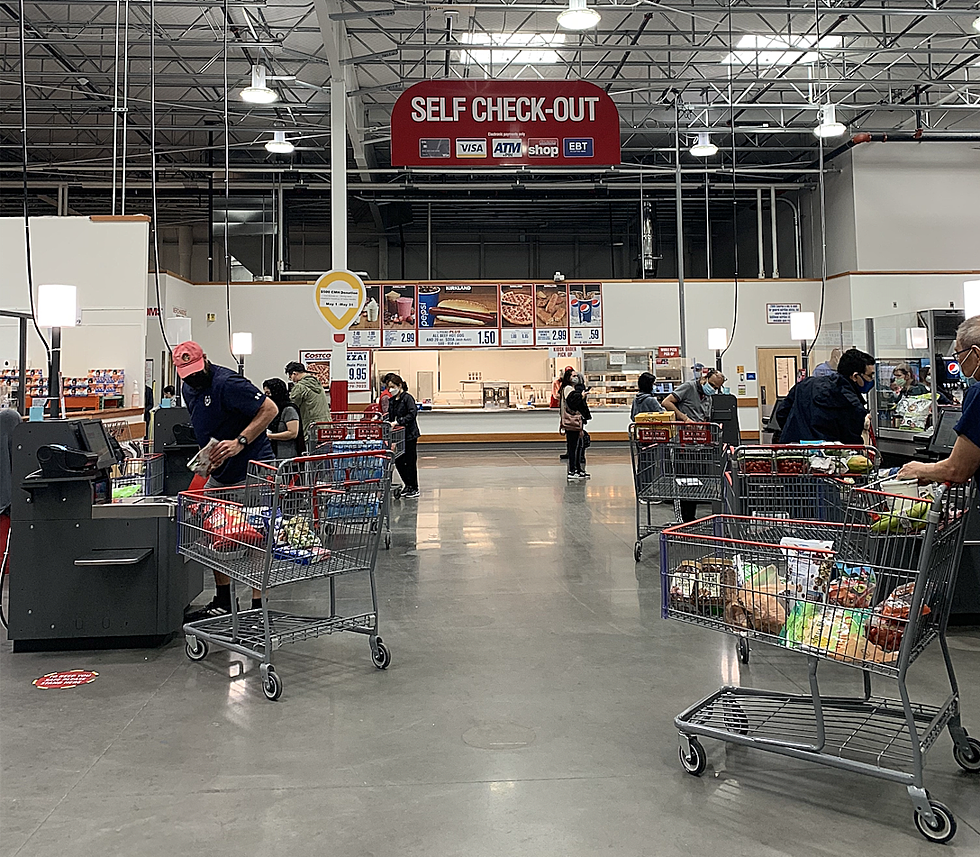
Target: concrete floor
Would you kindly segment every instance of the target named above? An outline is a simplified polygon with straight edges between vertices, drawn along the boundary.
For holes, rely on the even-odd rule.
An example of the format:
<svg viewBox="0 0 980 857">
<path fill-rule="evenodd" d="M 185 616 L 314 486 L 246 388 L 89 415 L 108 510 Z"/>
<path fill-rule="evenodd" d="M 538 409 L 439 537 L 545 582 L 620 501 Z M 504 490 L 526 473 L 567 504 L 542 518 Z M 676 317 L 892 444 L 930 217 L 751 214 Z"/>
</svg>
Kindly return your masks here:
<svg viewBox="0 0 980 857">
<path fill-rule="evenodd" d="M 731 638 L 660 618 L 657 543 L 650 539 L 642 563 L 632 562 L 634 503 L 628 456 L 621 448 L 590 453 L 591 482 L 567 485 L 556 451 L 422 452 L 422 499 L 395 504 L 392 550 L 378 561 L 383 633 L 394 659 L 386 673 L 372 668 L 366 639 L 343 635 L 279 650 L 276 665 L 286 687 L 281 702 L 266 702 L 255 669 L 220 651 L 199 664 L 187 661 L 181 640 L 157 650 L 11 655 L 8 643 L 0 647 L 2 783 L 0 854 L 39 857 L 106 855 L 375 855 L 379 857 L 504 857 L 508 855 L 794 855 L 980 855 L 980 781 L 958 770 L 945 735 L 930 754 L 928 786 L 957 816 L 960 831 L 944 852 L 913 829 L 911 805 L 903 787 L 708 741 L 709 770 L 698 780 L 679 767 L 674 714 L 723 683 L 805 689 L 805 660 L 788 652 L 758 646 L 749 667 L 738 664 Z M 959 631 L 950 640 L 963 691 L 964 723 L 980 736 L 980 633 Z M 38 691 L 30 682 L 45 673 L 74 667 L 98 670 L 97 682 L 72 690 Z M 942 691 L 937 646 L 920 660 L 914 687 L 928 698 Z M 276 602 L 293 599 L 292 608 L 323 607 L 323 583 L 276 591 Z M 855 690 L 859 673 L 831 664 L 820 669 L 828 691 Z"/>
</svg>

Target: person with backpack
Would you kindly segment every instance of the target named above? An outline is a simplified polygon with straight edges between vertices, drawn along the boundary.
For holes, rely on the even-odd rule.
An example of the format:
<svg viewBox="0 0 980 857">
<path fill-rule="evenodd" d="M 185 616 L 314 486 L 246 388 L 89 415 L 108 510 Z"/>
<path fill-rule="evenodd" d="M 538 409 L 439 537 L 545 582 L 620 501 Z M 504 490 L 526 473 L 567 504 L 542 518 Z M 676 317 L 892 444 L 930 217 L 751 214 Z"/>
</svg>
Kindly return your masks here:
<svg viewBox="0 0 980 857">
<path fill-rule="evenodd" d="M 586 390 L 583 376 L 578 373 L 572 373 L 569 384 L 562 389 L 561 425 L 566 437 L 568 464 L 567 480 L 572 480 L 592 478 L 585 470 L 585 451 L 587 435 L 585 425 L 592 417 L 586 398 Z"/>
<path fill-rule="evenodd" d="M 303 436 L 299 411 L 291 401 L 285 382 L 277 378 L 270 378 L 263 382 L 264 392 L 278 408 L 278 415 L 270 424 L 266 432 L 267 436 L 272 444 L 275 459 L 285 459 L 297 457 L 303 450 Z"/>
</svg>

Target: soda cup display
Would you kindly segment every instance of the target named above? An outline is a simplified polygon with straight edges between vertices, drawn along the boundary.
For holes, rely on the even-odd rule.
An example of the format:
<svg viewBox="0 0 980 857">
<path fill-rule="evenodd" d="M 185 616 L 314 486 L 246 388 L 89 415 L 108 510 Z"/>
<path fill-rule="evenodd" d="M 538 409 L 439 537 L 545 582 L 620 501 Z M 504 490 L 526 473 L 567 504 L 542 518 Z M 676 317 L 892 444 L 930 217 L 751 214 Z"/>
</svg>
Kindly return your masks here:
<svg viewBox="0 0 980 857">
<path fill-rule="evenodd" d="M 418 323 L 419 327 L 430 328 L 434 326 L 435 319 L 428 312 L 439 303 L 440 289 L 437 287 L 428 286 L 418 288 Z"/>
<path fill-rule="evenodd" d="M 596 295 L 591 298 L 591 314 L 592 322 L 596 324 L 600 323 L 602 319 L 601 312 L 601 300 L 600 296 Z"/>
<path fill-rule="evenodd" d="M 581 306 L 579 298 L 572 297 L 570 301 L 569 323 L 574 325 L 580 321 L 580 312 Z"/>
<path fill-rule="evenodd" d="M 578 306 L 579 321 L 583 324 L 592 324 L 592 302 L 588 299 L 583 299 L 577 302 Z"/>
</svg>

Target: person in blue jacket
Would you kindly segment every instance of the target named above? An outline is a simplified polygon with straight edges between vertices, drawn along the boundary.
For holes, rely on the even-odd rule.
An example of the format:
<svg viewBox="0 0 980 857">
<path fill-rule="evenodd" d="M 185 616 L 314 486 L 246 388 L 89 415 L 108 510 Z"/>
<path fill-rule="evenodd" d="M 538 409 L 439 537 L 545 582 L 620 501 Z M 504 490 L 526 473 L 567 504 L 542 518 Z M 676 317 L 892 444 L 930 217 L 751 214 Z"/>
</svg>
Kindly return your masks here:
<svg viewBox="0 0 980 857">
<path fill-rule="evenodd" d="M 872 391 L 875 384 L 875 360 L 871 355 L 857 349 L 849 349 L 841 357 L 836 374 L 810 377 L 795 385 L 776 410 L 776 419 L 782 427 L 780 442 L 784 444 L 795 444 L 807 441 L 831 441 L 857 445 L 863 444 L 862 434 L 868 412 L 864 395 Z"/>
</svg>

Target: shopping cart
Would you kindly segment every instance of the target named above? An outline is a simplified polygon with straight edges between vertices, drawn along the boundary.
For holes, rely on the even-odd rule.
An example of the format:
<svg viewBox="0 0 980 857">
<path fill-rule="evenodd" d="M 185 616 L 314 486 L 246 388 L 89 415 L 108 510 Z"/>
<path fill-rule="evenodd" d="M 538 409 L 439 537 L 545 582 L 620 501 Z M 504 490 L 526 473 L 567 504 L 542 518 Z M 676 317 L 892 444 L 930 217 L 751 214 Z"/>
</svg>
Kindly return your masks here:
<svg viewBox="0 0 980 857">
<path fill-rule="evenodd" d="M 112 491 L 114 500 L 162 495 L 164 488 L 164 472 L 165 460 L 163 454 L 148 454 L 137 458 L 127 458 L 120 462 L 112 477 Z"/>
<path fill-rule="evenodd" d="M 681 521 L 680 501 L 689 501 L 719 503 L 722 498 L 722 485 L 725 447 L 721 440 L 721 426 L 713 423 L 665 422 L 661 423 L 632 423 L 629 432 L 636 501 L 636 539 L 633 557 L 638 563 L 642 557 L 642 540 L 660 532 L 664 525 L 653 523 L 652 505 L 662 502 L 673 502 L 675 521 Z"/>
<path fill-rule="evenodd" d="M 864 487 L 877 481 L 879 456 L 875 447 L 828 444 L 803 444 L 799 445 L 758 445 L 737 447 L 730 453 L 726 487 L 726 510 L 735 515 L 783 518 L 794 520 L 843 522 L 851 490 L 855 487 Z M 743 635 L 738 640 L 738 654 L 742 663 L 748 664 L 750 659 L 748 639 Z"/>
<path fill-rule="evenodd" d="M 368 635 L 374 666 L 385 670 L 391 657 L 379 634 L 375 571 L 384 505 L 390 486 L 392 456 L 388 450 L 379 450 L 300 457 L 276 463 L 251 462 L 245 486 L 184 492 L 180 495 L 178 513 L 178 552 L 228 576 L 232 582 L 231 614 L 185 623 L 186 653 L 191 660 L 203 660 L 212 644 L 259 661 L 265 695 L 272 701 L 280 697 L 283 685 L 272 663 L 273 652 L 282 645 L 344 631 Z M 309 616 L 270 610 L 267 601 L 268 592 L 275 587 L 324 578 L 329 582 L 329 613 L 325 616 Z M 238 584 L 262 591 L 262 609 L 238 610 L 235 589 Z M 337 580 L 344 576 L 345 599 L 338 599 Z"/>
<path fill-rule="evenodd" d="M 400 426 L 395 426 L 372 415 L 370 419 L 354 420 L 340 420 L 312 423 L 307 435 L 307 449 L 310 454 L 324 454 L 365 450 L 390 449 L 394 460 L 403 455 L 405 447 L 405 428 Z M 385 499 L 383 523 L 385 533 L 384 546 L 386 550 L 390 549 L 390 496 L 399 497 L 401 488 L 392 487 Z M 352 412 L 346 415 L 356 417 L 361 415 Z"/>
<path fill-rule="evenodd" d="M 961 724 L 958 688 L 945 635 L 968 513 L 974 502 L 973 484 L 931 488 L 931 498 L 909 498 L 860 487 L 851 492 L 843 522 L 795 521 L 763 517 L 715 516 L 664 530 L 661 541 L 664 616 L 728 633 L 745 633 L 753 640 L 807 654 L 810 694 L 725 686 L 683 712 L 674 720 L 683 740 L 679 752 L 681 765 L 693 775 L 703 774 L 707 756 L 697 736 L 709 737 L 904 784 L 914 805 L 916 827 L 929 841 L 946 842 L 955 834 L 956 822 L 948 808 L 928 796 L 923 784 L 923 758 L 945 728 L 950 731 L 956 764 L 971 773 L 980 773 L 980 741 L 969 736 Z M 951 691 L 939 706 L 911 702 L 907 683 L 908 670 L 931 643 L 939 640 Z M 851 697 L 822 697 L 816 676 L 821 660 L 832 660 L 863 671 L 863 695 Z M 872 695 L 872 675 L 897 682 L 898 698 Z"/>
</svg>

